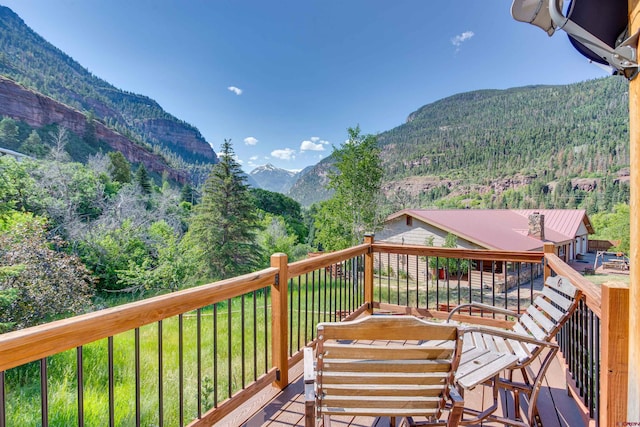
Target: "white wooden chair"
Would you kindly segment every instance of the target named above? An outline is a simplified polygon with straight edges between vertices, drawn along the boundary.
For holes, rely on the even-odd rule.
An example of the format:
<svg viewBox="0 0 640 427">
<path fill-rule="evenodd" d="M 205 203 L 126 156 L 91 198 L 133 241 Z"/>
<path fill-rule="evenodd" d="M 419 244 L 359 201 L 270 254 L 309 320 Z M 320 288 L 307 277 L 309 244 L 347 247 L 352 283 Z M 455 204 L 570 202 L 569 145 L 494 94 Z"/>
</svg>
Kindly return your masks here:
<svg viewBox="0 0 640 427">
<path fill-rule="evenodd" d="M 460 359 L 462 341 L 458 327 L 452 325 L 430 323 L 412 316 L 375 315 L 352 321 L 319 324 L 315 358 L 312 347 L 304 348 L 305 384 L 305 426 L 310 427 L 322 422 L 328 426 L 332 415 L 375 416 L 389 416 L 393 426 L 396 418 L 405 418 L 413 425 L 414 417 L 425 417 L 427 421 L 414 424 L 457 426 L 462 414 L 463 402 L 454 385 L 454 374 Z M 439 421 L 447 404 L 449 415 L 447 421 Z M 428 340 L 441 340 L 440 345 L 423 345 Z"/>
<path fill-rule="evenodd" d="M 481 370 L 490 371 L 484 363 L 479 362 L 485 353 L 503 356 L 513 361 L 506 370 L 507 375 L 488 378 L 494 388 L 494 405 L 481 413 L 465 408 L 464 412 L 475 415 L 476 420 L 488 419 L 511 425 L 528 426 L 539 421 L 536 405 L 538 395 L 546 372 L 559 347 L 553 341 L 558 331 L 574 313 L 581 297 L 581 291 L 569 282 L 568 277 L 556 276 L 546 280 L 541 294 L 536 297 L 524 313 L 520 315 L 509 310 L 478 303 L 464 304 L 457 307 L 450 313 L 448 322 L 460 311 L 471 308 L 512 316 L 517 320 L 511 331 L 485 327 L 465 327 L 464 346 L 460 368 L 456 380 L 465 389 L 465 379 L 468 384 L 475 384 L 479 378 L 487 375 Z M 527 421 L 503 418 L 492 414 L 497 407 L 498 389 L 513 391 L 515 414 L 520 414 L 520 398 L 523 394 L 528 397 Z M 514 371 L 521 371 L 522 381 L 515 381 Z M 540 358 L 540 367 L 533 362 Z"/>
</svg>

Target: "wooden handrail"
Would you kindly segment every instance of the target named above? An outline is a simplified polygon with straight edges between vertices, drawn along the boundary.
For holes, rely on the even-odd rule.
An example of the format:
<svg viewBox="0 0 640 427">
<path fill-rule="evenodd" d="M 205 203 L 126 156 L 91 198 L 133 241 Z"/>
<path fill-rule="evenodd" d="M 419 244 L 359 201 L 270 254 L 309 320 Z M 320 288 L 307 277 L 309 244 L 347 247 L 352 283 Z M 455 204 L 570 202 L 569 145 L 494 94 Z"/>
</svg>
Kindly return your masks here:
<svg viewBox="0 0 640 427">
<path fill-rule="evenodd" d="M 469 249 L 433 247 L 428 247 L 417 245 L 405 245 L 386 243 L 373 243 L 373 252 L 406 254 L 410 255 L 440 257 L 490 261 L 501 261 L 522 262 L 541 263 L 544 255 L 543 252 L 533 252 L 523 251 L 519 252 L 511 251 L 499 251 L 491 250 Z"/>
<path fill-rule="evenodd" d="M 288 277 L 290 278 L 299 276 L 321 268 L 322 268 L 362 255 L 368 252 L 371 245 L 369 244 L 363 244 L 335 252 L 323 254 L 319 256 L 299 261 L 289 264 L 288 269 Z"/>
<path fill-rule="evenodd" d="M 101 339 L 127 331 L 238 296 L 273 285 L 278 268 L 268 268 L 260 271 L 202 286 L 196 287 L 74 317 L 0 335 L 0 372 Z"/>
</svg>

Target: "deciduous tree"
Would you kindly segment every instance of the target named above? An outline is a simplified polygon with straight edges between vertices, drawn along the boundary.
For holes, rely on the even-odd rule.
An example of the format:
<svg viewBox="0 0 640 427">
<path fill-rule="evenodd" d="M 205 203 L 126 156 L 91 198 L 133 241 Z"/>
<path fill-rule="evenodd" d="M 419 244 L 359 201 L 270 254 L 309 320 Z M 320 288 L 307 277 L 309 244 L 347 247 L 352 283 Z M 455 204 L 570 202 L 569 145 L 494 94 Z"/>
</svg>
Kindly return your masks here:
<svg viewBox="0 0 640 427">
<path fill-rule="evenodd" d="M 90 308 L 94 285 L 92 276 L 77 257 L 53 250 L 45 237 L 45 229 L 43 220 L 28 215 L 15 213 L 12 222 L 0 230 L 0 268 L 3 272 L 0 276 L 0 293 L 3 297 L 0 303 L 9 309 L 0 310 L 0 323 L 15 329 L 26 327 L 45 322 L 57 317 L 82 313 Z M 63 246 L 64 242 L 57 240 L 53 242 L 57 247 Z"/>
<path fill-rule="evenodd" d="M 335 170 L 329 174 L 329 187 L 335 191 L 331 201 L 323 203 L 316 219 L 316 239 L 327 249 L 338 249 L 356 244 L 361 243 L 365 233 L 375 231 L 379 223 L 379 217 L 380 187 L 383 174 L 380 157 L 380 152 L 375 135 L 361 135 L 359 126 L 348 129 L 349 139 L 338 149 L 334 149 L 333 155 L 336 159 Z"/>
</svg>

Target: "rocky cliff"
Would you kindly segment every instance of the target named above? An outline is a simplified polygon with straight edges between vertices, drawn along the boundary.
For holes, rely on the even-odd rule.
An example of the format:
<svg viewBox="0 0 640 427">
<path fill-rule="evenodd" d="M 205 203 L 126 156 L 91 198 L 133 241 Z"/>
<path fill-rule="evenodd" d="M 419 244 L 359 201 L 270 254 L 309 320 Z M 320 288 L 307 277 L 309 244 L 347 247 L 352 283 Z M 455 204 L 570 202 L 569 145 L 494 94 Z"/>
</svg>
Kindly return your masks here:
<svg viewBox="0 0 640 427">
<path fill-rule="evenodd" d="M 0 76 L 0 115 L 10 117 L 16 120 L 22 121 L 33 127 L 39 128 L 47 125 L 54 124 L 64 127 L 78 135 L 85 135 L 87 128 L 87 120 L 84 114 L 70 107 L 34 91 L 25 88 L 9 79 Z M 94 120 L 96 138 L 104 142 L 114 149 L 121 152 L 130 162 L 143 163 L 147 169 L 161 174 L 166 171 L 171 178 L 182 183 L 187 178 L 185 173 L 171 168 L 162 157 L 139 145 L 122 135 L 110 129 L 99 121 Z"/>
<path fill-rule="evenodd" d="M 47 119 L 46 114 L 55 115 L 56 108 L 51 108 L 50 101 L 54 100 L 62 104 L 65 111 L 70 109 L 83 113 L 89 112 L 112 131 L 98 126 L 99 133 L 104 135 L 108 144 L 125 147 L 120 138 L 124 135 L 131 142 L 139 142 L 143 145 L 153 147 L 152 151 L 161 153 L 173 168 L 188 169 L 194 165 L 217 163 L 216 154 L 197 128 L 168 113 L 154 100 L 146 96 L 119 89 L 91 73 L 80 64 L 33 31 L 9 8 L 0 5 L 0 75 L 10 78 L 25 88 L 44 96 L 44 110 L 38 113 L 37 102 L 23 106 L 23 115 L 38 123 L 57 122 L 52 116 Z M 132 155 L 131 161 L 139 161 L 138 157 L 150 154 L 137 153 L 134 146 L 126 146 Z M 82 121 L 74 126 L 82 128 Z"/>
</svg>

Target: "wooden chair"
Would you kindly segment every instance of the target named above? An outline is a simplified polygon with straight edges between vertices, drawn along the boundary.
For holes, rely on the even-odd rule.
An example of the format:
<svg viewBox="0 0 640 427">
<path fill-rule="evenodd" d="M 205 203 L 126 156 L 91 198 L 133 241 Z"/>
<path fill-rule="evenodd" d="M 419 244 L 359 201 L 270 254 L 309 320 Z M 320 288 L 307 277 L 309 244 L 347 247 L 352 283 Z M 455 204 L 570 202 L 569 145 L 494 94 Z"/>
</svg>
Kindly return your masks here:
<svg viewBox="0 0 640 427">
<path fill-rule="evenodd" d="M 321 420 L 328 426 L 332 415 L 375 416 L 389 416 L 394 426 L 396 417 L 426 417 L 427 421 L 414 424 L 457 426 L 462 415 L 463 401 L 453 384 L 454 374 L 460 358 L 462 342 L 458 327 L 451 325 L 430 323 L 411 316 L 375 315 L 352 321 L 319 324 L 315 358 L 311 347 L 304 348 L 305 386 L 305 426 L 311 427 Z M 438 421 L 446 403 L 450 407 L 448 421 Z M 443 340 L 444 345 L 437 346 L 423 345 L 426 340 Z"/>
<path fill-rule="evenodd" d="M 548 278 L 545 282 L 542 292 L 521 315 L 508 310 L 478 303 L 465 304 L 457 307 L 450 313 L 448 323 L 459 310 L 478 309 L 511 316 L 517 319 L 511 331 L 482 327 L 466 327 L 461 365 L 465 367 L 474 365 L 473 360 L 485 352 L 504 354 L 517 361 L 507 369 L 506 379 L 498 375 L 490 380 L 494 388 L 494 405 L 481 413 L 465 408 L 464 412 L 476 415 L 475 421 L 487 419 L 513 425 L 528 426 L 540 421 L 535 404 L 546 372 L 558 350 L 558 346 L 553 341 L 558 331 L 574 313 L 581 297 L 581 291 L 571 284 L 568 278 L 557 276 Z M 497 393 L 499 389 L 509 390 L 513 392 L 515 414 L 519 414 L 520 400 L 521 395 L 527 396 L 529 401 L 527 413 L 528 423 L 518 419 L 508 419 L 492 415 L 497 407 Z M 514 374 L 518 370 L 522 375 L 522 381 L 514 381 Z M 540 357 L 540 367 L 534 369 L 534 361 Z M 468 375 L 470 372 L 460 372 L 459 375 Z"/>
</svg>

